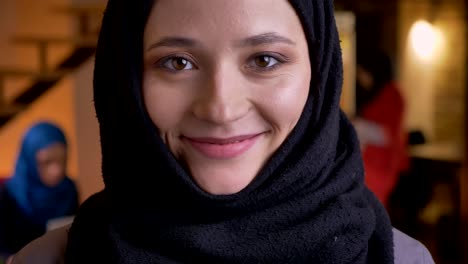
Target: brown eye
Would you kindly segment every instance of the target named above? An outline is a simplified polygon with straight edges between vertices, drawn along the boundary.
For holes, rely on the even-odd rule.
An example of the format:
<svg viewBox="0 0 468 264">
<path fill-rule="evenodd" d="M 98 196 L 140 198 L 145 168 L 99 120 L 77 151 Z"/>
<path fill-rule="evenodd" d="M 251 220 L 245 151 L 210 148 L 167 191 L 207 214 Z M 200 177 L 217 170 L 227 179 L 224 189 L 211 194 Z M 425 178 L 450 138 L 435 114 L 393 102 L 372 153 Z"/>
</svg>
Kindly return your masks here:
<svg viewBox="0 0 468 264">
<path fill-rule="evenodd" d="M 258 70 L 272 70 L 284 62 L 284 60 L 279 59 L 275 56 L 270 55 L 266 54 L 261 54 L 252 58 L 252 59 L 249 64 L 251 68 L 255 68 Z"/>
<path fill-rule="evenodd" d="M 179 57 L 177 58 L 173 58 L 171 61 L 172 65 L 175 70 L 184 70 L 187 66 L 189 63 L 186 59 Z"/>
<path fill-rule="evenodd" d="M 178 71 L 191 70 L 195 69 L 195 67 L 193 63 L 189 60 L 183 57 L 179 57 L 175 56 L 174 57 L 170 57 L 163 60 L 159 65 L 162 67 L 172 71 Z"/>
<path fill-rule="evenodd" d="M 255 58 L 255 62 L 256 66 L 264 68 L 269 67 L 272 60 L 275 60 L 272 57 L 264 55 L 263 55 Z"/>
</svg>

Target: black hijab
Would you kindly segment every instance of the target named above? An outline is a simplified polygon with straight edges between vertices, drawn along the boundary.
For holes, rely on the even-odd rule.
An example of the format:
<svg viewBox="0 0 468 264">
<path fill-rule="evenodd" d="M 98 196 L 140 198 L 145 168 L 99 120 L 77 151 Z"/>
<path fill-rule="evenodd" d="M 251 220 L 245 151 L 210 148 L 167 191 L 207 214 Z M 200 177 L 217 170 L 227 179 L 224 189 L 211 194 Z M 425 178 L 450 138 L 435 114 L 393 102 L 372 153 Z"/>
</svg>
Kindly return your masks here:
<svg viewBox="0 0 468 264">
<path fill-rule="evenodd" d="M 363 167 L 356 135 L 351 125 L 339 109 L 339 101 L 342 83 L 342 60 L 331 0 L 290 0 L 302 22 L 308 42 L 312 67 L 312 78 L 310 94 L 302 115 L 296 127 L 250 185 L 237 194 L 219 196 L 208 194 L 198 187 L 164 144 L 145 110 L 141 95 L 143 40 L 144 27 L 152 6 L 152 1 L 109 0 L 105 13 L 97 49 L 94 77 L 95 106 L 100 126 L 102 153 L 102 171 L 105 183 L 105 190 L 89 198 L 82 206 L 70 230 L 66 263 L 393 263 L 393 247 L 391 225 L 384 209 L 363 185 Z"/>
</svg>

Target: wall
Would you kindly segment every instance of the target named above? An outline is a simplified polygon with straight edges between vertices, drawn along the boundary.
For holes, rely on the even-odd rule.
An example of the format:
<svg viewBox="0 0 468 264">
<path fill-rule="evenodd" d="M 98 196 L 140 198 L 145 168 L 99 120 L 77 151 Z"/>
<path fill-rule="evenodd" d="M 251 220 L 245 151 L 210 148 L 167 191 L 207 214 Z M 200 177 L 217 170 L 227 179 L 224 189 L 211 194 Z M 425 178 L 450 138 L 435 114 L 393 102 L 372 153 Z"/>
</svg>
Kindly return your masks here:
<svg viewBox="0 0 468 264">
<path fill-rule="evenodd" d="M 460 204 L 461 211 L 460 213 L 461 219 L 460 224 L 462 228 L 460 236 L 461 238 L 461 252 L 463 252 L 463 258 L 462 256 L 463 263 L 468 263 L 468 140 L 465 140 L 464 149 L 464 154 L 465 154 L 463 167 L 462 172 L 460 176 L 460 197 L 461 195 Z M 465 137 L 468 132 L 468 104 L 465 104 L 464 110 L 465 114 Z M 466 41 L 468 42 L 468 28 L 465 28 L 464 36 Z M 468 102 L 468 86 L 465 89 L 465 102 Z M 468 65 L 468 54 L 465 54 L 465 64 Z M 468 21 L 468 12 L 465 11 L 465 21 Z M 465 0 L 465 8 L 468 8 L 468 0 Z M 468 76 L 468 70 L 467 68 L 465 76 Z"/>
<path fill-rule="evenodd" d="M 454 3 L 450 6 L 450 1 L 444 1 L 442 6 L 439 10 L 439 15 L 434 23 L 445 33 L 445 56 L 436 69 L 438 73 L 435 80 L 435 107 L 434 111 L 435 125 L 434 130 L 435 136 L 435 140 L 446 142 L 450 141 L 460 143 L 460 147 L 465 139 L 465 131 L 463 126 L 465 119 L 464 114 L 466 86 L 466 72 L 467 66 L 465 62 L 467 51 L 467 40 L 463 38 L 466 28 L 463 11 L 466 10 L 460 1 L 451 1 Z"/>
<path fill-rule="evenodd" d="M 0 3 L 0 32 L 3 34 L 0 34 L 0 54 L 2 59 L 0 61 L 0 68 L 4 68 L 2 67 L 13 64 L 15 61 L 14 50 L 12 46 L 9 42 L 9 36 L 13 35 L 15 24 L 15 0 L 2 0 Z"/>
<path fill-rule="evenodd" d="M 8 25 L 12 30 L 10 28 L 10 44 L 14 51 L 15 55 L 14 68 L 37 70 L 39 69 L 39 60 L 37 44 L 31 43 L 26 44 L 12 41 L 16 36 L 25 37 L 23 36 L 34 37 L 71 37 L 73 32 L 71 30 L 73 20 L 70 17 L 56 11 L 57 7 L 68 5 L 70 0 L 43 0 L 39 1 L 29 0 L 15 0 L 15 13 L 10 17 L 14 22 Z M 47 56 L 49 67 L 53 67 L 70 52 L 70 47 L 63 44 L 53 44 L 48 47 L 48 56 Z M 5 97 L 12 98 L 22 91 L 30 83 L 27 78 L 9 80 Z"/>
<path fill-rule="evenodd" d="M 407 109 L 406 124 L 409 129 L 421 129 L 431 142 L 442 142 L 461 147 L 465 137 L 464 124 L 465 89 L 466 81 L 466 65 L 464 60 L 466 55 L 466 41 L 463 37 L 465 32 L 464 9 L 463 2 L 459 0 L 448 0 L 440 1 L 437 7 L 431 6 L 431 1 L 427 0 L 414 1 L 410 0 L 401 0 L 399 6 L 398 28 L 399 32 L 399 66 L 398 76 L 402 86 L 407 103 Z M 430 20 L 441 33 L 441 42 L 433 58 L 429 60 L 422 60 L 416 56 L 409 42 L 409 34 L 412 24 L 420 19 Z"/>
<path fill-rule="evenodd" d="M 83 65 L 73 76 L 74 84 L 75 116 L 75 120 L 77 147 L 77 159 L 79 170 L 79 176 L 77 181 L 81 191 L 81 198 L 84 199 L 103 188 L 103 183 L 101 175 L 101 154 L 99 138 L 99 130 L 97 121 L 95 115 L 94 107 L 92 99 L 92 78 L 94 57 Z"/>
</svg>

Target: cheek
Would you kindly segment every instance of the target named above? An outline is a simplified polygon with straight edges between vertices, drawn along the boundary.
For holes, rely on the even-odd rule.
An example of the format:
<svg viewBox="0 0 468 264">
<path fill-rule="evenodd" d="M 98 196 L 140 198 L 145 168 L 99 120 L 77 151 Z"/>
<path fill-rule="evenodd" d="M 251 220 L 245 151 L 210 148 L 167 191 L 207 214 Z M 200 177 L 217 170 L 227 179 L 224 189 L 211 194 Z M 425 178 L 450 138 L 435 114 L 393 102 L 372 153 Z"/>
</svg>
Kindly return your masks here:
<svg viewBox="0 0 468 264">
<path fill-rule="evenodd" d="M 184 118 L 184 117 L 189 110 L 191 102 L 189 94 L 188 95 L 186 85 L 180 84 L 169 83 L 151 76 L 144 76 L 143 93 L 145 105 L 148 113 L 153 122 L 160 131 L 162 135 L 178 129 L 178 126 Z"/>
<path fill-rule="evenodd" d="M 40 175 L 41 179 L 46 180 L 50 179 L 53 172 L 53 166 L 50 165 L 52 164 L 49 164 L 45 165 L 41 165 L 38 167 L 38 171 Z"/>
<path fill-rule="evenodd" d="M 51 177 L 55 177 L 53 178 L 60 176 L 64 173 L 64 169 L 62 164 L 57 162 L 56 163 L 50 164 L 47 169 L 47 171 L 50 176 Z"/>
<path fill-rule="evenodd" d="M 48 166 L 44 165 L 38 165 L 38 172 L 41 179 L 43 179 L 47 178 L 48 174 L 49 174 L 48 171 Z"/>
<path fill-rule="evenodd" d="M 301 74 L 287 75 L 276 83 L 269 86 L 273 89 L 262 90 L 262 93 L 257 95 L 260 103 L 261 112 L 265 119 L 269 120 L 269 122 L 283 133 L 289 133 L 297 123 L 302 113 L 309 93 L 310 79 L 310 73 L 301 78 L 297 78 Z"/>
</svg>

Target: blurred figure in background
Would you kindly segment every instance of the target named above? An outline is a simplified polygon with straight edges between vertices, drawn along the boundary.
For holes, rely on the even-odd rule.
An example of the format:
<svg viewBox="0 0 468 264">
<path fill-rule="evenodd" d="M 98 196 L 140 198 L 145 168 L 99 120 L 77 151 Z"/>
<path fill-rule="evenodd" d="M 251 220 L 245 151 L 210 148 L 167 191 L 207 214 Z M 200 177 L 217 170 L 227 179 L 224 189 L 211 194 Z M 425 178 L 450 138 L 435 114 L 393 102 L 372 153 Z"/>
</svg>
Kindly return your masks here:
<svg viewBox="0 0 468 264">
<path fill-rule="evenodd" d="M 367 186 L 372 190 L 387 208 L 389 197 L 398 180 L 400 173 L 408 168 L 409 162 L 407 151 L 407 139 L 403 124 L 405 105 L 397 84 L 394 79 L 393 68 L 389 56 L 381 51 L 375 52 L 363 52 L 362 56 L 358 56 L 358 63 L 356 75 L 357 83 L 356 89 L 357 107 L 357 118 L 353 121 L 361 144 L 365 170 L 365 178 Z"/>
<path fill-rule="evenodd" d="M 55 125 L 45 122 L 40 122 L 31 127 L 24 137 L 22 143 L 14 174 L 0 189 L 0 252 L 5 257 L 18 251 L 26 244 L 45 233 L 48 221 L 75 214 L 78 204 L 78 197 L 75 185 L 66 175 L 67 152 L 67 143 L 64 133 Z"/>
</svg>

